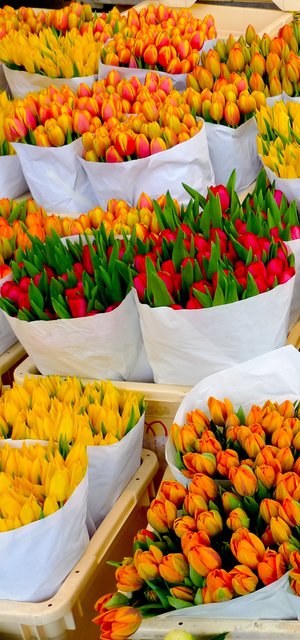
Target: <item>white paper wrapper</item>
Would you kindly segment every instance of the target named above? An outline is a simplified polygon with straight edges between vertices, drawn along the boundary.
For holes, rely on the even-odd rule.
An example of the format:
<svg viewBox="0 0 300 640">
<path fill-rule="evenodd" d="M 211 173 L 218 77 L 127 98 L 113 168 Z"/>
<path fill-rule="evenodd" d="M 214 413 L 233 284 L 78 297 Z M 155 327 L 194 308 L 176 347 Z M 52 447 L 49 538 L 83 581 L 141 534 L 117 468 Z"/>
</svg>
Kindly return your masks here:
<svg viewBox="0 0 300 640">
<path fill-rule="evenodd" d="M 0 310 L 0 355 L 4 353 L 8 349 L 17 341 L 17 339 L 13 331 L 10 326 L 10 325 L 1 309 Z M 11 274 L 1 279 L 0 280 L 0 291 L 3 284 L 7 281 L 11 279 Z"/>
<path fill-rule="evenodd" d="M 290 249 L 294 253 L 295 259 L 295 265 L 296 273 L 294 290 L 292 300 L 289 321 L 289 331 L 293 325 L 298 319 L 300 315 L 300 239 L 296 240 L 286 241 L 285 243 Z"/>
<path fill-rule="evenodd" d="M 156 198 L 169 189 L 173 197 L 186 204 L 190 198 L 182 186 L 182 181 L 206 196 L 208 186 L 215 184 L 213 171 L 209 157 L 208 146 L 205 128 L 204 125 L 200 132 L 191 139 L 172 148 L 145 158 L 119 163 L 107 163 L 89 162 L 80 158 L 81 163 L 85 170 L 99 205 L 105 207 L 109 198 L 125 199 L 130 205 L 135 205 L 142 191 L 146 192 L 151 198 Z"/>
<path fill-rule="evenodd" d="M 49 211 L 68 213 L 77 212 L 84 213 L 96 206 L 97 202 L 84 172 L 78 161 L 78 157 L 82 152 L 82 143 L 80 138 L 67 145 L 60 147 L 41 147 L 28 144 L 18 143 L 13 144 L 17 154 L 32 197 L 42 206 Z"/>
<path fill-rule="evenodd" d="M 236 169 L 236 183 L 235 187 L 238 192 L 242 191 L 248 187 L 256 178 L 261 168 L 261 162 L 257 153 L 256 139 L 257 131 L 257 124 L 255 118 L 253 117 L 246 122 L 235 129 L 226 126 L 206 122 L 205 126 L 207 134 L 209 152 L 215 176 L 215 180 L 216 184 L 226 184 L 233 170 Z"/>
<path fill-rule="evenodd" d="M 11 91 L 13 97 L 23 98 L 30 92 L 38 92 L 52 85 L 53 86 L 60 88 L 64 85 L 68 85 L 75 93 L 77 91 L 78 87 L 82 82 L 86 83 L 91 88 L 93 83 L 97 79 L 97 75 L 93 75 L 85 77 L 61 78 L 52 78 L 41 74 L 29 73 L 26 71 L 12 70 L 3 64 L 3 69 L 5 77 Z"/>
<path fill-rule="evenodd" d="M 88 481 L 86 475 L 64 506 L 56 512 L 39 521 L 34 522 L 12 531 L 1 533 L 0 538 L 0 569 L 1 573 L 0 590 L 0 599 L 33 602 L 43 601 L 53 596 L 86 549 L 89 539 L 86 526 Z"/>
<path fill-rule="evenodd" d="M 213 396 L 218 399 L 229 398 L 237 410 L 240 405 L 247 414 L 253 404 L 262 404 L 268 399 L 281 402 L 287 399 L 294 401 L 299 399 L 300 391 L 300 354 L 296 348 L 290 345 L 265 354 L 209 376 L 196 385 L 184 398 L 174 418 L 174 422 L 180 426 L 185 424 L 186 413 L 197 408 L 203 411 L 208 412 L 207 403 L 209 397 Z M 190 481 L 176 468 L 175 448 L 169 436 L 166 447 L 166 460 L 170 467 L 173 477 L 184 485 L 188 485 Z"/>
<path fill-rule="evenodd" d="M 290 101 L 293 102 L 300 102 L 300 97 L 293 97 L 287 96 L 289 95 L 284 92 L 283 93 L 276 96 L 272 96 L 267 98 L 266 101 L 268 105 L 272 107 L 275 103 L 282 100 L 285 103 Z"/>
<path fill-rule="evenodd" d="M 103 64 L 100 59 L 99 63 L 98 74 L 98 79 L 100 80 L 107 77 L 108 74 L 112 71 L 116 71 L 120 74 L 121 78 L 129 79 L 133 76 L 135 76 L 143 83 L 146 77 L 147 73 L 149 73 L 149 69 L 144 69 L 124 67 L 120 67 L 112 65 Z M 160 71 L 155 71 L 158 75 L 163 77 L 165 76 L 171 78 L 173 83 L 173 87 L 179 91 L 184 91 L 186 88 L 186 84 L 187 74 L 171 74 L 166 72 Z"/>
<path fill-rule="evenodd" d="M 142 338 L 139 321 L 139 317 L 133 297 L 134 293 L 130 292 L 120 306 L 108 313 L 98 314 L 90 317 L 27 322 L 5 315 L 12 329 L 39 371 L 43 374 L 72 375 L 96 379 L 109 378 L 116 380 L 127 379 L 138 358 L 142 345 Z"/>
<path fill-rule="evenodd" d="M 11 198 L 16 198 L 22 195 L 29 190 L 21 167 L 20 161 L 17 155 L 8 155 L 6 156 L 0 156 L 0 198 L 6 197 Z"/>
<path fill-rule="evenodd" d="M 290 309 L 293 292 L 295 276 L 285 283 L 268 292 L 234 303 L 198 310 L 174 310 L 168 307 L 152 308 L 145 304 L 140 303 L 135 293 L 135 299 L 139 310 L 141 326 L 145 347 L 155 382 L 170 384 L 193 385 L 206 376 L 272 350 L 282 347 L 286 342 Z"/>
<path fill-rule="evenodd" d="M 180 618 L 198 618 L 225 619 L 274 620 L 278 620 L 291 619 L 295 617 L 292 604 L 290 600 L 290 590 L 287 573 L 278 580 L 272 584 L 262 588 L 251 594 L 239 597 L 227 602 L 219 603 L 213 603 L 180 609 Z M 159 616 L 161 620 L 178 616 L 179 612 L 177 609 Z"/>
<path fill-rule="evenodd" d="M 87 446 L 88 458 L 88 512 L 96 529 L 108 513 L 140 465 L 144 430 L 144 414 L 133 429 L 121 440 L 117 443 L 107 446 Z"/>
</svg>

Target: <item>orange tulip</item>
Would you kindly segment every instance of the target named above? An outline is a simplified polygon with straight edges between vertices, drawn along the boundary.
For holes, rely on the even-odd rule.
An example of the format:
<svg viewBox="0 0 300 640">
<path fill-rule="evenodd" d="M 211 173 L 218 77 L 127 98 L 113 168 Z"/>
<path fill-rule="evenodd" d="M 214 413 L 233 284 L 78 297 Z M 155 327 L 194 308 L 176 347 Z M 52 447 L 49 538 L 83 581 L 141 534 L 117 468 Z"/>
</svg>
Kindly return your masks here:
<svg viewBox="0 0 300 640">
<path fill-rule="evenodd" d="M 206 429 L 198 440 L 196 440 L 195 445 L 196 451 L 200 453 L 213 453 L 215 456 L 217 453 L 222 451 L 222 447 L 220 443 L 217 439 L 213 432 L 208 429 Z"/>
<path fill-rule="evenodd" d="M 171 437 L 177 450 L 183 453 L 193 451 L 195 447 L 195 443 L 197 439 L 197 434 L 194 425 L 190 424 L 180 427 L 174 422 L 171 427 Z"/>
<path fill-rule="evenodd" d="M 177 537 L 182 538 L 186 533 L 196 531 L 197 529 L 196 520 L 192 517 L 188 515 L 184 515 L 186 516 L 181 516 L 175 519 L 173 526 L 174 531 L 177 536 Z"/>
<path fill-rule="evenodd" d="M 271 489 L 274 485 L 276 476 L 275 471 L 272 466 L 268 465 L 260 465 L 262 466 L 257 466 L 255 469 L 255 474 L 257 478 L 262 484 L 262 485 L 268 489 Z"/>
<path fill-rule="evenodd" d="M 233 413 L 233 408 L 232 403 L 226 398 L 223 402 L 211 396 L 207 402 L 208 406 L 211 416 L 211 418 L 216 425 L 220 426 L 224 426 L 229 414 Z"/>
<path fill-rule="evenodd" d="M 250 520 L 250 519 L 245 511 L 241 508 L 237 507 L 237 508 L 232 510 L 229 515 L 226 521 L 227 526 L 230 530 L 235 531 L 240 528 L 242 527 L 249 528 Z"/>
<path fill-rule="evenodd" d="M 254 534 L 249 531 L 245 528 L 238 528 L 232 535 L 230 542 L 230 547 L 234 556 L 240 563 L 245 565 L 252 569 L 256 568 L 258 564 L 262 559 L 265 549 L 264 545 L 260 539 Z"/>
<path fill-rule="evenodd" d="M 189 486 L 189 492 L 194 493 L 203 497 L 207 503 L 211 500 L 213 500 L 216 498 L 218 491 L 217 483 L 213 480 L 204 474 L 200 473 L 194 475 L 191 482 Z"/>
<path fill-rule="evenodd" d="M 276 446 L 279 448 L 283 448 L 290 447 L 292 443 L 293 437 L 293 433 L 291 428 L 282 426 L 281 427 L 277 429 L 272 433 L 271 440 L 272 445 Z"/>
<path fill-rule="evenodd" d="M 260 514 L 264 521 L 268 524 L 270 523 L 271 517 L 276 517 L 279 513 L 280 503 L 275 500 L 267 498 L 266 498 L 261 501 L 260 506 Z"/>
<path fill-rule="evenodd" d="M 187 490 L 181 483 L 173 481 L 163 481 L 160 487 L 160 494 L 165 498 L 173 503 L 177 508 L 181 508 L 183 503 L 185 499 L 188 494 Z"/>
<path fill-rule="evenodd" d="M 243 497 L 248 496 L 253 496 L 257 490 L 258 484 L 255 474 L 249 466 L 245 465 L 240 467 L 232 467 L 229 471 L 229 478 L 238 494 Z"/>
<path fill-rule="evenodd" d="M 115 576 L 117 589 L 121 591 L 130 592 L 136 591 L 141 589 L 143 585 L 144 581 L 139 575 L 136 569 L 135 565 L 132 560 L 129 564 L 124 564 L 116 569 Z"/>
<path fill-rule="evenodd" d="M 206 585 L 207 589 L 210 593 L 212 602 L 218 602 L 227 601 L 233 598 L 234 591 L 233 593 L 232 579 L 231 575 L 223 569 L 216 569 L 209 572 L 206 579 Z"/>
<path fill-rule="evenodd" d="M 174 587 L 170 588 L 170 593 L 172 597 L 188 602 L 193 603 L 194 601 L 194 593 L 192 589 L 186 586 L 182 585 L 179 585 Z"/>
<path fill-rule="evenodd" d="M 155 580 L 159 576 L 159 572 L 158 568 L 161 561 L 162 561 L 163 555 L 162 551 L 156 546 L 152 545 L 147 552 L 140 549 L 136 549 L 133 559 L 137 572 L 141 579 L 146 581 Z"/>
<path fill-rule="evenodd" d="M 200 531 L 196 531 L 194 532 L 189 532 L 184 535 L 181 539 L 181 546 L 183 553 L 187 558 L 189 553 L 193 548 L 200 546 L 205 546 L 210 547 L 211 543 L 210 538 L 206 532 Z"/>
<path fill-rule="evenodd" d="M 263 557 L 262 561 L 258 563 L 257 570 L 260 579 L 263 583 L 265 585 L 271 584 L 280 578 L 286 571 L 286 565 L 283 556 L 275 551 L 270 549 L 267 549 Z"/>
<path fill-rule="evenodd" d="M 278 515 L 291 527 L 295 527 L 300 525 L 300 503 L 292 498 L 287 497 L 283 499 L 283 500 L 280 506 L 279 505 L 279 510 Z"/>
<path fill-rule="evenodd" d="M 242 595 L 246 595 L 255 591 L 258 582 L 258 578 L 254 573 L 247 565 L 239 564 L 234 567 L 229 573 L 232 579 L 232 586 L 235 594 L 239 596 Z"/>
<path fill-rule="evenodd" d="M 288 542 L 292 534 L 291 530 L 289 526 L 285 520 L 279 516 L 275 516 L 270 518 L 270 527 L 271 533 L 274 541 L 278 546 L 284 542 Z"/>
<path fill-rule="evenodd" d="M 243 503 L 243 502 L 239 496 L 238 496 L 234 493 L 229 491 L 225 491 L 221 496 L 222 500 L 222 503 L 224 510 L 227 514 L 237 508 L 242 507 Z"/>
<path fill-rule="evenodd" d="M 139 610 L 133 607 L 124 606 L 122 607 L 102 612 L 100 615 L 93 619 L 94 623 L 100 626 L 102 637 L 113 640 L 124 640 L 136 632 L 142 621 L 142 615 Z"/>
<path fill-rule="evenodd" d="M 198 436 L 199 438 L 205 430 L 209 428 L 210 422 L 209 418 L 208 417 L 205 413 L 198 409 L 197 409 L 190 412 L 187 412 L 186 417 L 187 423 L 193 425 Z"/>
<path fill-rule="evenodd" d="M 290 559 L 291 555 L 294 551 L 298 551 L 298 550 L 295 546 L 295 545 L 289 542 L 284 542 L 278 547 L 278 551 L 283 557 L 286 564 L 286 565 L 290 564 Z"/>
<path fill-rule="evenodd" d="M 185 579 L 189 574 L 189 567 L 184 555 L 181 553 L 170 553 L 163 557 L 159 566 L 159 573 L 162 578 L 167 582 L 172 583 L 183 583 Z"/>
<path fill-rule="evenodd" d="M 166 533 L 172 528 L 174 521 L 177 516 L 177 509 L 175 505 L 167 499 L 163 501 L 158 499 L 154 499 L 151 503 L 147 513 L 148 522 L 154 529 L 160 533 Z"/>
<path fill-rule="evenodd" d="M 238 454 L 235 450 L 231 449 L 227 449 L 224 451 L 219 451 L 216 455 L 217 471 L 222 477 L 229 478 L 230 469 L 234 467 L 238 467 L 240 463 L 239 462 L 239 458 Z"/>
<path fill-rule="evenodd" d="M 208 510 L 208 505 L 205 499 L 200 495 L 195 494 L 189 492 L 186 497 L 183 504 L 185 510 L 192 518 L 197 517 L 197 515 L 203 511 Z"/>
<path fill-rule="evenodd" d="M 230 101 L 227 101 L 225 107 L 223 116 L 225 121 L 228 126 L 234 127 L 238 126 L 238 125 L 240 121 L 240 112 L 238 106 L 234 102 Z"/>
<path fill-rule="evenodd" d="M 282 473 L 292 470 L 294 463 L 294 457 L 290 448 L 288 447 L 284 447 L 279 450 L 279 451 L 276 457 L 281 467 Z"/>
<path fill-rule="evenodd" d="M 212 510 L 210 511 L 205 511 L 198 514 L 196 522 L 198 531 L 203 531 L 207 533 L 211 537 L 213 537 L 220 534 L 223 528 L 223 523 L 222 518 L 220 514 L 217 510 Z"/>
<path fill-rule="evenodd" d="M 221 568 L 222 562 L 220 555 L 211 547 L 201 546 L 192 548 L 188 555 L 188 561 L 191 566 L 200 576 L 205 577 L 209 574 L 210 571 Z"/>
<path fill-rule="evenodd" d="M 216 471 L 216 458 L 214 454 L 208 453 L 200 454 L 191 452 L 183 455 L 183 463 L 187 469 L 187 473 L 183 471 L 184 475 L 191 477 L 195 474 L 199 473 L 203 473 L 209 476 L 213 476 Z"/>
</svg>

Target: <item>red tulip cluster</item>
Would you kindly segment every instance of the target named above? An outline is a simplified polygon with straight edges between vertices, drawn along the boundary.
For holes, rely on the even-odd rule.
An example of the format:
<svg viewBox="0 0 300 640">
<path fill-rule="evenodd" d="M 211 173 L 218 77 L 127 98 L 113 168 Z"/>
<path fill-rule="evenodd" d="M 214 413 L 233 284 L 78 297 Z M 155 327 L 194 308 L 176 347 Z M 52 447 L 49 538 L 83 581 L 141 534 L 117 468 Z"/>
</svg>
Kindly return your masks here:
<svg viewBox="0 0 300 640">
<path fill-rule="evenodd" d="M 190 11 L 170 9 L 160 4 L 157 8 L 151 5 L 145 9 L 142 9 L 139 13 L 132 8 L 128 13 L 128 30 L 115 34 L 113 38 L 102 50 L 101 56 L 104 64 L 134 68 L 139 67 L 164 71 L 173 74 L 189 73 L 199 61 L 199 51 L 202 47 L 205 40 L 216 37 L 216 33 L 213 16 L 208 15 L 202 20 L 195 19 Z"/>
</svg>

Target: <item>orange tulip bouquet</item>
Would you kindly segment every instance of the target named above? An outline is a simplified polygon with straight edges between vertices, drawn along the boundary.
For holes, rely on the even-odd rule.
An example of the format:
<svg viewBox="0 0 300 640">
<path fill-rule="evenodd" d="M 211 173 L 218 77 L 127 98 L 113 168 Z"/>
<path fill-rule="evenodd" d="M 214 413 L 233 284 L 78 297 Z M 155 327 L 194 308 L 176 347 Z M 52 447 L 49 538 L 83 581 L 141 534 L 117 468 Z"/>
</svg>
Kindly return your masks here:
<svg viewBox="0 0 300 640">
<path fill-rule="evenodd" d="M 300 561 L 300 475 L 298 438 L 300 431 L 299 406 L 300 356 L 293 346 L 284 348 L 209 377 L 187 394 L 178 411 L 171 431 L 167 459 L 170 463 L 170 442 L 174 452 L 174 463 L 170 466 L 176 481 L 163 481 L 157 496 L 152 502 L 147 514 L 148 526 L 136 534 L 133 544 L 132 555 L 115 564 L 116 592 L 101 597 L 96 604 L 97 615 L 93 622 L 100 625 L 100 637 L 105 638 L 108 625 L 128 614 L 135 631 L 144 617 L 169 612 L 163 617 L 172 622 L 172 613 L 185 617 L 281 619 L 298 617 L 299 603 L 293 592 L 299 595 Z M 218 400 L 224 393 L 232 399 Z M 226 486 L 220 480 L 226 478 Z"/>
</svg>

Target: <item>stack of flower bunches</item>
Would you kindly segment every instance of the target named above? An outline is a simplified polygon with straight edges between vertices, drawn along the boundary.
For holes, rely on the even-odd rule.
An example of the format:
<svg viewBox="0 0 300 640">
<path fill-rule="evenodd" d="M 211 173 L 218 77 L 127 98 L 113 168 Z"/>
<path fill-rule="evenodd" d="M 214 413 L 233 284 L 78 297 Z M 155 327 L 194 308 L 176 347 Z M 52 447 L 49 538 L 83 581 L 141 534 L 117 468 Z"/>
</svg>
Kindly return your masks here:
<svg viewBox="0 0 300 640">
<path fill-rule="evenodd" d="M 66 85 L 60 89 L 51 86 L 39 93 L 29 94 L 22 100 L 16 100 L 11 103 L 9 112 L 5 113 L 3 128 L 3 136 L 7 142 L 20 142 L 47 147 L 52 146 L 56 147 L 68 144 L 86 132 L 94 132 L 105 122 L 109 128 L 116 126 L 121 118 L 128 113 L 139 114 L 142 110 L 149 113 L 153 112 L 153 104 L 158 107 L 163 104 L 173 89 L 172 79 L 168 78 L 160 78 L 158 74 L 154 72 L 147 74 L 143 83 L 137 78 L 133 76 L 130 80 L 122 79 L 117 71 L 113 71 L 103 80 L 94 82 L 91 89 L 84 83 L 80 84 L 76 94 Z M 181 97 L 181 103 L 186 102 Z"/>
<path fill-rule="evenodd" d="M 292 26 L 285 24 L 281 36 L 272 39 L 266 34 L 260 39 L 252 27 L 248 27 L 245 36 L 241 36 L 237 42 L 232 35 L 225 41 L 219 40 L 213 49 L 201 53 L 201 65 L 197 65 L 187 78 L 187 85 L 200 93 L 202 101 L 202 115 L 205 120 L 213 122 L 219 122 L 231 126 L 236 126 L 253 115 L 257 106 L 264 104 L 266 97 L 280 95 L 284 90 L 289 96 L 299 95 L 299 88 L 300 70 L 298 52 L 299 34 L 295 35 Z"/>
<path fill-rule="evenodd" d="M 296 102 L 289 102 L 285 103 L 278 101 L 271 107 L 267 105 L 256 115 L 259 133 L 257 137 L 257 143 L 258 153 L 261 155 L 263 163 L 276 174 L 279 178 L 299 178 L 300 174 L 299 168 L 300 150 L 300 104 Z"/>
<path fill-rule="evenodd" d="M 123 301 L 130 289 L 134 286 L 141 301 L 154 307 L 169 306 L 176 310 L 183 308 L 196 309 L 230 303 L 265 292 L 288 281 L 296 273 L 293 266 L 294 256 L 289 254 L 286 246 L 279 236 L 266 231 L 263 216 L 261 230 L 248 231 L 247 223 L 238 219 L 241 206 L 233 187 L 234 175 L 226 188 L 222 187 L 223 194 L 222 205 L 219 194 L 210 190 L 207 200 L 192 190 L 193 196 L 188 206 L 178 213 L 178 205 L 167 195 L 164 210 L 154 201 L 154 208 L 161 230 L 158 234 L 150 233 L 142 242 L 133 231 L 130 238 L 116 239 L 112 232 L 108 237 L 103 226 L 92 236 L 86 236 L 87 245 L 67 241 L 65 246 L 56 235 L 46 238 L 45 245 L 37 239 L 32 239 L 32 248 L 23 252 L 19 250 L 17 260 L 12 263 L 13 280 L 2 285 L 0 305 L 7 313 L 25 320 L 79 317 L 113 310 Z"/>
<path fill-rule="evenodd" d="M 69 452 L 70 448 L 79 443 L 85 446 L 103 446 L 113 444 L 122 439 L 137 423 L 145 409 L 143 396 L 139 393 L 117 390 L 109 381 L 100 383 L 94 382 L 83 387 L 79 379 L 69 377 L 65 380 L 55 376 L 49 376 L 42 379 L 26 379 L 23 386 L 15 384 L 12 389 L 5 391 L 0 399 L 0 437 L 16 440 L 29 439 L 54 441 L 65 454 Z"/>
<path fill-rule="evenodd" d="M 7 444 L 0 448 L 0 465 L 1 469 L 0 478 L 1 487 L 0 508 L 0 532 L 4 532 L 18 528 L 52 514 L 64 505 L 84 476 L 87 468 L 87 454 L 84 445 L 78 442 L 69 453 L 59 450 L 57 446 L 44 446 L 40 444 L 30 445 L 24 443 L 20 449 L 11 447 Z M 2 426 L 3 419 L 0 418 Z"/>
<path fill-rule="evenodd" d="M 205 451 L 201 456 L 208 456 L 217 450 L 224 434 L 244 453 L 237 465 L 230 466 L 228 487 L 224 489 L 207 474 L 206 468 L 193 475 L 188 488 L 177 482 L 163 481 L 158 496 L 152 502 L 147 514 L 149 527 L 138 532 L 134 539 L 132 556 L 118 563 L 115 573 L 117 593 L 104 595 L 96 604 L 98 615 L 94 620 L 105 634 L 106 623 L 119 621 L 121 615 L 131 615 L 132 624 L 139 626 L 142 615 L 157 614 L 167 610 L 225 601 L 248 594 L 279 579 L 291 567 L 290 579 L 294 591 L 299 594 L 300 562 L 300 483 L 298 449 L 294 447 L 300 427 L 298 415 L 299 405 L 288 400 L 281 403 L 266 401 L 262 407 L 253 405 L 246 418 L 241 408 L 236 412 L 229 400 L 221 401 L 211 397 L 209 401 L 210 416 L 196 409 L 187 414 L 186 419 L 191 432 L 188 436 L 187 427 L 182 427 L 182 439 L 189 449 L 193 430 L 200 449 Z M 274 444 L 266 444 L 269 437 Z M 172 436 L 179 437 L 175 429 Z"/>
</svg>

